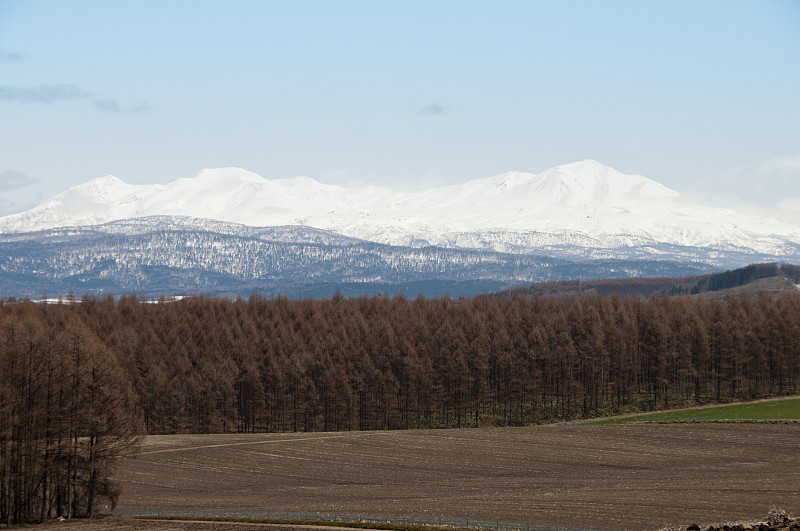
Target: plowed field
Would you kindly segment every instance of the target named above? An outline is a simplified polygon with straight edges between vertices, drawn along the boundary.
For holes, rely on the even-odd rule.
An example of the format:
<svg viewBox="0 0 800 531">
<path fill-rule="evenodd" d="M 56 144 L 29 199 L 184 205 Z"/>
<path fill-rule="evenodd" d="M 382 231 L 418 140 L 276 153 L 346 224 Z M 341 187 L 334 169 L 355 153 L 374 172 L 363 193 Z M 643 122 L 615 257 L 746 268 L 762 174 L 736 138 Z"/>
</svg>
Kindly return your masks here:
<svg viewBox="0 0 800 531">
<path fill-rule="evenodd" d="M 120 508 L 195 508 L 451 517 L 511 521 L 601 529 L 657 529 L 665 525 L 759 519 L 774 505 L 800 514 L 800 424 L 638 424 L 609 426 L 576 426 L 562 425 L 493 429 L 243 435 L 187 435 L 146 437 L 137 458 L 125 462 L 116 476 L 126 483 Z"/>
</svg>

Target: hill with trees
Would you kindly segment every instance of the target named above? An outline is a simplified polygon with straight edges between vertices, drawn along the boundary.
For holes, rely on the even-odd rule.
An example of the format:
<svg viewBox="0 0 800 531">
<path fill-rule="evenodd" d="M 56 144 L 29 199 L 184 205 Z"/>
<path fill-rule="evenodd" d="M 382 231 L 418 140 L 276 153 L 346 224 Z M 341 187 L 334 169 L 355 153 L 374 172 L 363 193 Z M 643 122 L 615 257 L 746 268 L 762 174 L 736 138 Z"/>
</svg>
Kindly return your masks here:
<svg viewBox="0 0 800 531">
<path fill-rule="evenodd" d="M 582 297 L 600 295 L 604 296 L 611 295 L 646 297 L 665 295 L 678 295 L 685 294 L 700 295 L 706 298 L 719 298 L 734 293 L 748 292 L 754 295 L 763 292 L 778 294 L 797 290 L 800 283 L 800 265 L 767 263 L 754 264 L 741 268 L 713 274 L 698 275 L 679 278 L 667 277 L 645 278 L 622 278 L 587 280 L 571 280 L 542 282 L 500 291 L 500 296 L 527 295 L 545 297 Z"/>
</svg>

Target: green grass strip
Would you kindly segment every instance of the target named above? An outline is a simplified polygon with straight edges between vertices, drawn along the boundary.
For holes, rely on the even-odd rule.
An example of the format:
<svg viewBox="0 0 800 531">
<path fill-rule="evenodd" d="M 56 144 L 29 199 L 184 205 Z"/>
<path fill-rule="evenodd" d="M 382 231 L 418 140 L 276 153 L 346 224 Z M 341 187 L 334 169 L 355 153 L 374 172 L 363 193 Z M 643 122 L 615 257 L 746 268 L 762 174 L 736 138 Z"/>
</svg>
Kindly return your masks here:
<svg viewBox="0 0 800 531">
<path fill-rule="evenodd" d="M 586 424 L 599 424 L 603 425 L 642 422 L 796 422 L 800 421 L 800 398 L 790 398 L 792 399 L 758 402 L 742 403 L 682 410 L 678 411 L 668 411 L 638 415 L 622 418 L 591 421 Z"/>
</svg>

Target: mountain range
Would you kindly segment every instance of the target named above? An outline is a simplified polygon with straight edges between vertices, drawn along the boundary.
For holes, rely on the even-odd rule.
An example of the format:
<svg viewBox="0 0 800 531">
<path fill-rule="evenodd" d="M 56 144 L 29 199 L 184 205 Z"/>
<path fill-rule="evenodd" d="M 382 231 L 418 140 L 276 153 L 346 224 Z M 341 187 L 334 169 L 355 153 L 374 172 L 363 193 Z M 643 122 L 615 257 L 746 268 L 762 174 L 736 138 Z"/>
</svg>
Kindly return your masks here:
<svg viewBox="0 0 800 531">
<path fill-rule="evenodd" d="M 78 288 L 155 291 L 198 289 L 234 292 L 266 286 L 278 291 L 290 285 L 419 282 L 494 282 L 499 285 L 564 278 L 577 274 L 596 279 L 597 275 L 626 276 L 700 273 L 765 261 L 798 261 L 800 257 L 800 228 L 770 219 L 752 218 L 736 211 L 691 202 L 676 191 L 640 175 L 627 175 L 589 159 L 535 173 L 512 172 L 461 184 L 409 192 L 385 187 L 347 187 L 324 184 L 307 177 L 268 180 L 240 168 L 205 169 L 194 178 L 181 178 L 167 184 L 133 185 L 109 175 L 69 189 L 26 212 L 0 218 L 0 248 L 5 252 L 0 268 L 0 289 L 14 289 L 27 274 L 24 284 L 32 290 L 40 277 L 42 289 Z M 276 274 L 277 256 L 287 268 Z M 160 275 L 142 271 L 160 267 Z M 84 279 L 74 286 L 65 279 Z M 186 283 L 185 278 L 205 279 Z"/>
</svg>

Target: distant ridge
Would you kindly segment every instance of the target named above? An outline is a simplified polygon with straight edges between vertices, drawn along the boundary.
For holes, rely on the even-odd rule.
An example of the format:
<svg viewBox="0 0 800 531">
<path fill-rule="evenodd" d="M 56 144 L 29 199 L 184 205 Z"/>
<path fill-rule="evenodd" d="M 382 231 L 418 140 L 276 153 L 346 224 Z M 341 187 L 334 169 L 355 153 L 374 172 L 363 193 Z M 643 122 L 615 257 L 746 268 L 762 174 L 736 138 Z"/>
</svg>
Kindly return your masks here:
<svg viewBox="0 0 800 531">
<path fill-rule="evenodd" d="M 537 255 L 518 255 L 481 250 L 394 246 L 350 238 L 328 231 L 301 226 L 289 226 L 260 228 L 193 218 L 172 218 L 154 217 L 114 222 L 103 225 L 53 229 L 30 233 L 0 235 L 0 296 L 43 298 L 72 291 L 78 295 L 99 293 L 165 295 L 201 293 L 212 295 L 286 295 L 294 298 L 329 297 L 339 290 L 349 296 L 371 295 L 379 291 L 388 294 L 470 296 L 538 280 L 666 275 L 707 272 L 714 269 L 704 264 L 648 260 L 601 260 L 578 262 Z"/>
<path fill-rule="evenodd" d="M 752 264 L 745 267 L 720 273 L 675 278 L 670 277 L 598 279 L 585 281 L 569 280 L 537 283 L 526 286 L 522 286 L 498 292 L 500 296 L 526 295 L 559 298 L 568 298 L 599 295 L 604 296 L 615 294 L 623 296 L 649 297 L 663 295 L 694 295 L 709 299 L 724 297 L 731 294 L 749 293 L 754 294 L 763 293 L 776 294 L 800 291 L 800 265 L 769 263 L 767 264 Z"/>
<path fill-rule="evenodd" d="M 702 275 L 758 263 L 800 263 L 800 228 L 768 219 L 758 219 L 727 209 L 693 203 L 677 192 L 643 176 L 625 174 L 595 161 L 587 160 L 534 173 L 512 172 L 460 184 L 409 192 L 383 187 L 347 187 L 324 184 L 303 176 L 290 179 L 268 179 L 239 168 L 206 169 L 193 177 L 156 185 L 131 185 L 114 176 L 101 177 L 69 189 L 26 212 L 0 218 L 0 295 L 28 295 L 39 298 L 43 293 L 131 293 L 169 294 L 203 293 L 247 295 L 252 292 L 326 297 L 339 288 L 354 296 L 377 292 L 434 295 L 472 295 L 534 282 Z M 727 282 L 728 276 L 701 286 L 698 281 L 662 288 L 668 291 L 712 290 L 715 282 Z M 658 291 L 658 281 L 640 281 L 636 290 Z"/>
<path fill-rule="evenodd" d="M 532 254 L 579 260 L 652 259 L 702 262 L 718 267 L 737 267 L 760 261 L 800 261 L 800 228 L 769 219 L 751 218 L 735 211 L 693 203 L 667 187 L 640 175 L 627 175 L 595 161 L 587 160 L 548 169 L 538 174 L 513 172 L 455 185 L 410 192 L 383 187 L 346 187 L 324 184 L 307 177 L 268 180 L 240 168 L 205 169 L 193 178 L 181 178 L 164 185 L 132 185 L 109 175 L 66 190 L 29 211 L 0 218 L 0 234 L 10 234 L 68 227 L 94 226 L 120 220 L 159 217 L 167 228 L 175 218 L 200 218 L 255 227 L 294 226 L 312 227 L 352 238 L 395 246 L 463 248 L 518 254 Z"/>
</svg>

